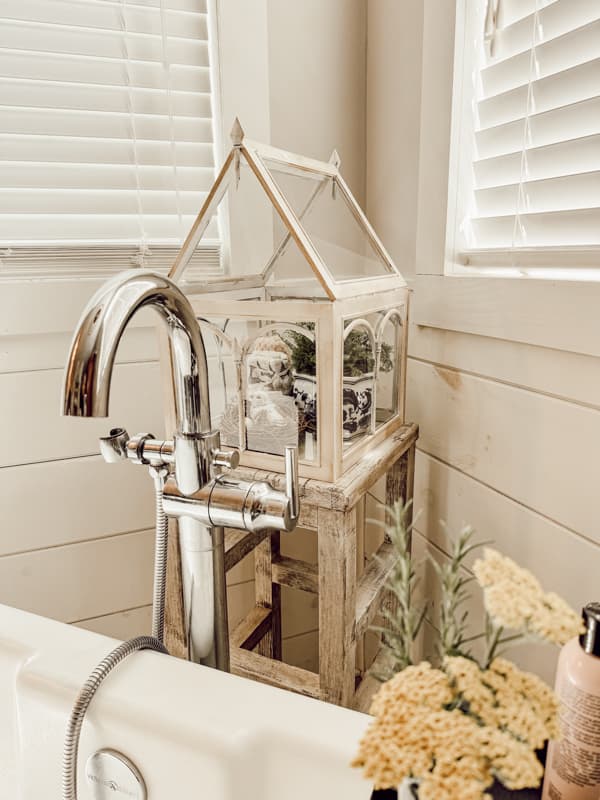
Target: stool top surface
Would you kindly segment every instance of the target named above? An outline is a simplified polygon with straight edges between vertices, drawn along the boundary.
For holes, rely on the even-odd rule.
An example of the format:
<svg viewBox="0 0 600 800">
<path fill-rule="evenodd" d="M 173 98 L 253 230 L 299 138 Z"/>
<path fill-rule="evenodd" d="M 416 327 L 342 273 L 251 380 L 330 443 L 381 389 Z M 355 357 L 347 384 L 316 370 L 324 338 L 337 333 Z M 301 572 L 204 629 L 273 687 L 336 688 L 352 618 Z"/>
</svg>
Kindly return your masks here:
<svg viewBox="0 0 600 800">
<path fill-rule="evenodd" d="M 300 481 L 301 501 L 322 508 L 344 511 L 352 507 L 369 488 L 415 444 L 419 430 L 417 423 L 405 423 L 392 434 L 385 441 L 366 453 L 364 457 L 334 483 L 306 477 Z M 268 481 L 276 488 L 284 488 L 285 478 L 281 473 L 249 468 L 238 468 L 234 473 L 242 478 Z"/>
</svg>

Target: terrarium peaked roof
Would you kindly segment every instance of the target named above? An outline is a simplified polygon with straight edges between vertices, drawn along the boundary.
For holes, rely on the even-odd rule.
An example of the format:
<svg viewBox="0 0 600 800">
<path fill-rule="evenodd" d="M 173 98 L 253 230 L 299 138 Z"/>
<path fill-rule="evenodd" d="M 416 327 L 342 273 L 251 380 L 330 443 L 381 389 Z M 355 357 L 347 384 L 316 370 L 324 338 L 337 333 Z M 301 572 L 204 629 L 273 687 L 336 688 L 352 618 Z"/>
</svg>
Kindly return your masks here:
<svg viewBox="0 0 600 800">
<path fill-rule="evenodd" d="M 176 281 L 181 280 L 194 253 L 232 182 L 239 180 L 240 161 L 244 161 L 258 182 L 283 223 L 286 233 L 260 274 L 246 277 L 256 284 L 266 285 L 272 273 L 275 263 L 289 241 L 293 240 L 330 301 L 358 294 L 385 291 L 405 285 L 404 280 L 377 236 L 340 173 L 340 159 L 335 149 L 328 162 L 316 160 L 247 139 L 237 118 L 231 132 L 232 146 L 169 273 L 169 277 Z M 324 181 L 318 179 L 330 180 L 340 192 L 371 248 L 385 269 L 385 274 L 358 276 L 348 279 L 336 279 L 319 249 L 303 225 L 304 216 L 320 193 Z M 305 178 L 315 177 L 315 188 L 302 210 L 298 214 L 272 173 L 271 169 Z"/>
</svg>

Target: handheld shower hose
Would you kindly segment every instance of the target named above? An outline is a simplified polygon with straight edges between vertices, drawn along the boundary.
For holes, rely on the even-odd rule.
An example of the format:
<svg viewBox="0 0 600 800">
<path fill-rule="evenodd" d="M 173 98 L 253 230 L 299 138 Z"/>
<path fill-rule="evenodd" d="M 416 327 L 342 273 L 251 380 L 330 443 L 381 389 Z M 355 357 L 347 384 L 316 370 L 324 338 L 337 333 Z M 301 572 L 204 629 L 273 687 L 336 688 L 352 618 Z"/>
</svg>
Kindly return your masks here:
<svg viewBox="0 0 600 800">
<path fill-rule="evenodd" d="M 133 653 L 142 650 L 152 650 L 165 654 L 169 654 L 163 642 L 164 638 L 164 626 L 168 533 L 168 519 L 163 511 L 162 495 L 167 469 L 150 467 L 149 471 L 154 480 L 156 516 L 154 579 L 152 621 L 152 636 L 140 636 L 123 642 L 111 651 L 95 668 L 77 695 L 68 723 L 63 754 L 63 800 L 77 800 L 77 766 L 80 735 L 85 715 L 92 700 L 104 680 L 119 663 Z"/>
</svg>

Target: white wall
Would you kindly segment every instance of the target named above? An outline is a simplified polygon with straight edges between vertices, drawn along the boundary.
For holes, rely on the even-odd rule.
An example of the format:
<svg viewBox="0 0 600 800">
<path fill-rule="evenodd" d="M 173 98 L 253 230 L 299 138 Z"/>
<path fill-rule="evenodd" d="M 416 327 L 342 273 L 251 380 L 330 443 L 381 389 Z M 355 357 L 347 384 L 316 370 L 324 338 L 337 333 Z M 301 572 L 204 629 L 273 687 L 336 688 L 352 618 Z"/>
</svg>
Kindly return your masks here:
<svg viewBox="0 0 600 800">
<path fill-rule="evenodd" d="M 97 437 L 115 425 L 125 425 L 131 434 L 145 430 L 162 435 L 161 387 L 154 331 L 145 324 L 125 336 L 113 382 L 110 420 L 60 419 L 59 408 L 62 374 L 73 327 L 98 282 L 80 281 L 75 283 L 4 285 L 0 288 L 0 415 L 3 445 L 0 454 L 0 505 L 3 515 L 0 543 L 0 601 L 122 638 L 149 630 L 153 542 L 153 486 L 144 469 L 127 464 L 107 466 L 98 455 Z M 227 134 L 238 113 L 249 136 L 326 159 L 334 147 L 339 148 L 347 178 L 362 200 L 365 188 L 365 92 L 366 14 L 363 0 L 333 0 L 325 4 L 312 0 L 297 5 L 286 0 L 254 0 L 241 4 L 236 0 L 218 0 L 222 49 L 223 127 Z M 314 596 L 284 593 L 284 655 L 293 663 L 316 666 L 317 606 Z M 230 573 L 230 620 L 233 626 L 253 601 L 252 558 Z M 306 558 L 315 557 L 314 538 L 307 533 L 283 542 L 284 551 Z"/>
<path fill-rule="evenodd" d="M 597 446 L 600 435 L 600 390 L 597 359 L 556 347 L 550 331 L 561 322 L 542 301 L 543 288 L 522 284 L 523 298 L 516 297 L 515 313 L 496 314 L 494 338 L 461 331 L 460 323 L 447 330 L 440 324 L 411 326 L 409 345 L 408 415 L 421 424 L 414 505 L 423 510 L 415 540 L 418 550 L 443 558 L 449 543 L 438 521 L 444 518 L 455 533 L 465 521 L 474 524 L 481 539 L 494 539 L 498 548 L 535 572 L 546 586 L 560 593 L 576 608 L 597 597 L 600 544 L 597 522 L 600 510 L 600 494 L 597 490 Z M 448 278 L 419 279 L 417 273 L 440 273 L 444 255 L 453 55 L 454 3 L 435 0 L 370 0 L 369 11 L 368 211 L 388 248 L 415 288 L 415 316 L 422 320 L 421 307 L 439 318 L 453 300 L 443 285 L 426 297 L 429 288 Z M 465 330 L 475 331 L 474 319 L 492 316 L 497 282 L 484 278 L 474 293 L 466 283 L 462 296 Z M 515 656 L 551 681 L 557 654 L 553 647 L 521 647 Z M 536 319 L 536 345 L 519 338 L 512 327 L 514 317 Z M 589 324 L 582 305 L 580 324 Z"/>
</svg>

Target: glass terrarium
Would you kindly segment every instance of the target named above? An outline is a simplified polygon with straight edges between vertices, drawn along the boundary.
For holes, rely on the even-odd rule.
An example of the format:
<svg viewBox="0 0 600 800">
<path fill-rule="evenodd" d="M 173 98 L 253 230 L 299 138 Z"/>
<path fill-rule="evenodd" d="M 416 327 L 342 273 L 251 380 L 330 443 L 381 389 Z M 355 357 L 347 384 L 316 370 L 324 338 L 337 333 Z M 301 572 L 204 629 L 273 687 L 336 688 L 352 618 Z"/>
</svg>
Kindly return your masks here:
<svg viewBox="0 0 600 800">
<path fill-rule="evenodd" d="M 335 151 L 329 162 L 317 161 L 245 139 L 237 122 L 232 135 L 233 145 L 169 275 L 183 287 L 196 311 L 209 359 L 212 416 L 224 444 L 240 449 L 242 465 L 282 471 L 284 447 L 298 445 L 301 476 L 333 481 L 404 422 L 404 409 L 408 289 L 340 174 L 340 161 Z M 222 275 L 191 275 L 190 263 L 198 264 L 199 244 L 210 245 L 216 230 L 220 230 Z"/>
</svg>

